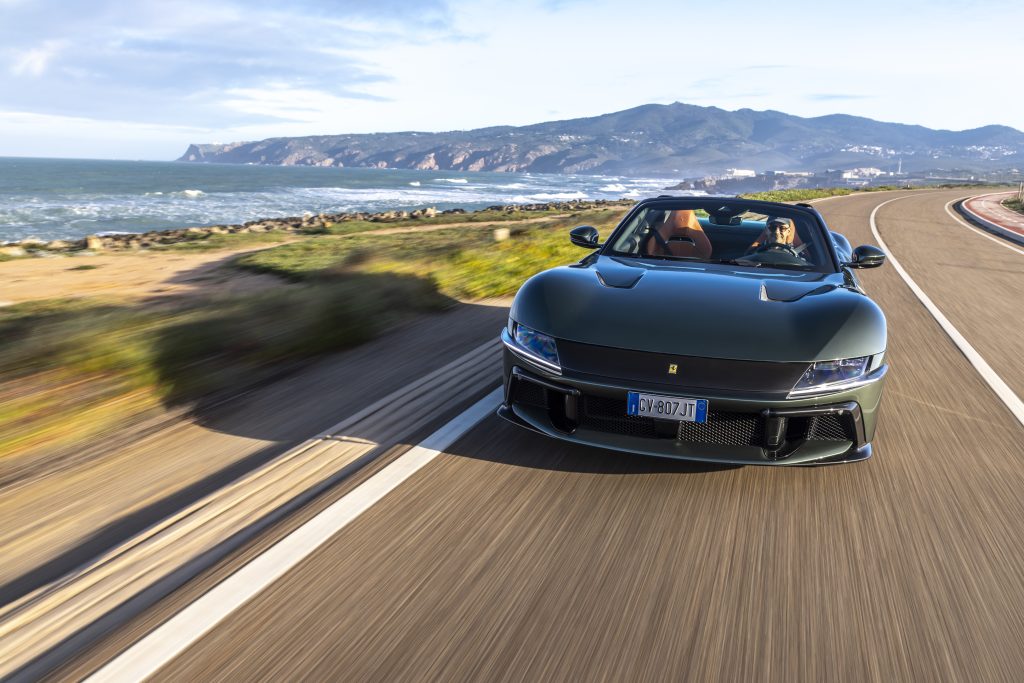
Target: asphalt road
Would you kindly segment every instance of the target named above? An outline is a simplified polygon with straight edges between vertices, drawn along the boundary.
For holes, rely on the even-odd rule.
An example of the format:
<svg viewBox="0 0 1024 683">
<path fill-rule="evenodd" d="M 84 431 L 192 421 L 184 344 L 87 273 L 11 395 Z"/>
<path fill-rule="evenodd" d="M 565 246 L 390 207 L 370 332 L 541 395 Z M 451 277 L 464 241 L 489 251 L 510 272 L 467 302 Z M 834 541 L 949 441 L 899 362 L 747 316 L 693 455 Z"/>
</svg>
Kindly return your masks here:
<svg viewBox="0 0 1024 683">
<path fill-rule="evenodd" d="M 820 468 L 716 468 L 643 458 L 561 444 L 488 418 L 270 587 L 224 620 L 154 677 L 163 680 L 1021 680 L 1024 670 L 1024 430 L 889 266 L 863 273 L 863 282 L 888 315 L 891 367 L 873 459 L 860 464 Z M 904 266 L 985 358 L 1018 392 L 1022 391 L 1024 258 L 956 224 L 942 208 L 963 191 L 925 192 L 886 205 L 876 215 L 880 232 Z M 856 244 L 873 242 L 867 218 L 879 203 L 906 193 L 875 193 L 821 202 L 819 209 Z M 136 620 L 59 674 L 72 679 L 94 668 L 163 617 Z"/>
</svg>

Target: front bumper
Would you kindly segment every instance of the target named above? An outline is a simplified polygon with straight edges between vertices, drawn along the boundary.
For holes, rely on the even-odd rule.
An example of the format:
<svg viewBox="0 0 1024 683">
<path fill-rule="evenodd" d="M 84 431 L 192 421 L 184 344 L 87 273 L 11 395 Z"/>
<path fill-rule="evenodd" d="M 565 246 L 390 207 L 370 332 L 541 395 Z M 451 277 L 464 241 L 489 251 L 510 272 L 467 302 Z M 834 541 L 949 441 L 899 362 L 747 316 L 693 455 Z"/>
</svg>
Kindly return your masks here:
<svg viewBox="0 0 1024 683">
<path fill-rule="evenodd" d="M 609 381 L 589 375 L 555 374 L 504 348 L 504 400 L 497 413 L 509 421 L 548 436 L 585 445 L 654 456 L 732 464 L 808 465 L 868 459 L 887 365 L 872 373 L 877 381 L 846 391 L 827 395 L 792 399 L 759 395 L 737 396 L 735 392 L 718 392 L 701 389 L 692 391 L 642 383 L 627 385 L 618 380 Z M 626 416 L 625 403 L 628 390 L 709 399 L 709 420 L 704 425 Z"/>
</svg>

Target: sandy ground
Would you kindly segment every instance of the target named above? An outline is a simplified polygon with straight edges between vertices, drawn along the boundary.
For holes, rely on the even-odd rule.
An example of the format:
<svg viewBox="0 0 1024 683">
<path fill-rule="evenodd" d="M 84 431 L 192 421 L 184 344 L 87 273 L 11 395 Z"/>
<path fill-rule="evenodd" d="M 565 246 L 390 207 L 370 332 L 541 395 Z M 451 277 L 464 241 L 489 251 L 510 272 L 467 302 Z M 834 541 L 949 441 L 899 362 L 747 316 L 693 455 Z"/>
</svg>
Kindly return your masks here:
<svg viewBox="0 0 1024 683">
<path fill-rule="evenodd" d="M 233 250 L 229 249 L 195 253 L 151 251 L 23 259 L 0 263 L 0 306 L 51 298 L 75 298 L 101 295 L 127 299 L 158 300 L 173 295 L 226 294 L 246 292 L 281 284 L 281 280 L 271 276 L 221 268 L 233 257 L 239 254 L 279 246 L 280 242 Z M 350 235 L 386 235 L 433 231 L 457 227 L 479 229 L 508 224 L 507 220 L 486 222 L 431 224 L 422 226 L 385 228 Z M 516 221 L 515 225 L 541 222 L 566 216 L 556 215 Z"/>
<path fill-rule="evenodd" d="M 121 299 L 158 299 L 169 296 L 209 293 L 214 286 L 219 294 L 266 287 L 281 282 L 274 277 L 220 268 L 233 256 L 256 249 L 251 248 L 238 250 L 223 250 L 199 253 L 161 252 L 124 253 L 105 255 L 22 259 L 0 263 L 0 306 L 42 299 L 109 296 Z"/>
</svg>

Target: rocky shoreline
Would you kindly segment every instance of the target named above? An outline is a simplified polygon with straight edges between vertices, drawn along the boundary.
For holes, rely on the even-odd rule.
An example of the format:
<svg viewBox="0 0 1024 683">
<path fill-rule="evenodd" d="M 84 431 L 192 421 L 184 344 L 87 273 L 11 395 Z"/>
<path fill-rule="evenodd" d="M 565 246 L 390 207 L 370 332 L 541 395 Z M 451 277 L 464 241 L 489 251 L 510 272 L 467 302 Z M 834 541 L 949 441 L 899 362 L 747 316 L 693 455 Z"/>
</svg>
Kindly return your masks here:
<svg viewBox="0 0 1024 683">
<path fill-rule="evenodd" d="M 271 232 L 309 234 L 333 224 L 357 221 L 387 223 L 485 212 L 511 214 L 519 212 L 577 211 L 612 206 L 627 206 L 635 203 L 630 200 L 572 200 L 570 201 L 513 205 L 497 205 L 474 211 L 457 208 L 440 211 L 432 207 L 410 211 L 401 210 L 372 213 L 364 212 L 325 214 L 308 213 L 302 216 L 258 220 L 245 223 L 191 227 L 141 233 L 124 233 L 92 235 L 76 240 L 58 240 L 48 241 L 31 238 L 0 245 L 0 255 L 10 257 L 43 256 L 56 254 L 89 253 L 108 251 L 140 250 L 172 244 L 205 239 L 216 234 L 261 233 Z"/>
</svg>

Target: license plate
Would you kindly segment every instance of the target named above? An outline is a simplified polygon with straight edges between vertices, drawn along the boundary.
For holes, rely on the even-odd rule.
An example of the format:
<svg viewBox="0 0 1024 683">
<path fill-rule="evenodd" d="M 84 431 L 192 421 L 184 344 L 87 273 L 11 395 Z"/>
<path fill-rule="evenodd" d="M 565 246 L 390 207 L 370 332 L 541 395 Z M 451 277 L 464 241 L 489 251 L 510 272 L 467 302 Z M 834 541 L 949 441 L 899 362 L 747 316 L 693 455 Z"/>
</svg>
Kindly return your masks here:
<svg viewBox="0 0 1024 683">
<path fill-rule="evenodd" d="M 627 415 L 639 416 L 670 420 L 703 423 L 707 421 L 708 401 L 703 399 L 682 398 L 635 392 L 627 392 Z"/>
</svg>

